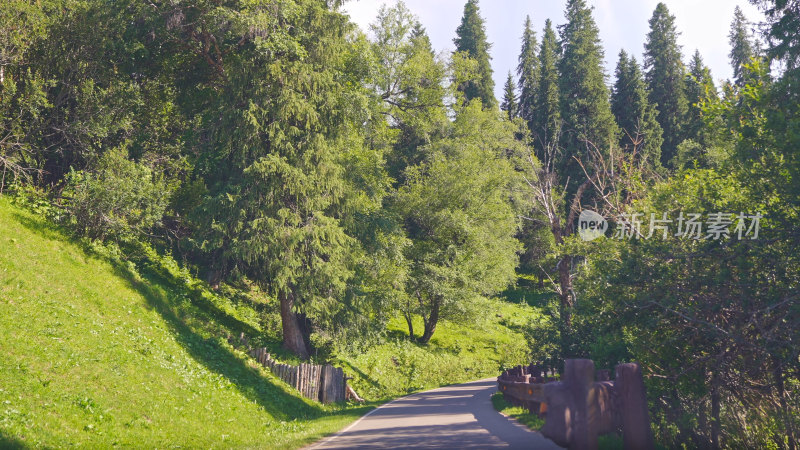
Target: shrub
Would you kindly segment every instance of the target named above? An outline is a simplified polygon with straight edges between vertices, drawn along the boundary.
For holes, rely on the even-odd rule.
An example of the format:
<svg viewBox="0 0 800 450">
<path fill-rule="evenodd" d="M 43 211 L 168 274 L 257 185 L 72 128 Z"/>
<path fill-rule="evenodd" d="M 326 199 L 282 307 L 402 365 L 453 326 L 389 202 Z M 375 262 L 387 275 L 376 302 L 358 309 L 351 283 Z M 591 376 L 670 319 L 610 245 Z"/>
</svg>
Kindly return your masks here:
<svg viewBox="0 0 800 450">
<path fill-rule="evenodd" d="M 94 239 L 121 239 L 143 233 L 159 222 L 168 203 L 168 195 L 166 184 L 147 167 L 129 159 L 125 148 L 119 148 L 108 152 L 102 156 L 96 169 L 92 171 L 71 171 L 67 178 L 67 186 L 64 192 L 65 205 L 72 226 L 80 233 Z"/>
</svg>

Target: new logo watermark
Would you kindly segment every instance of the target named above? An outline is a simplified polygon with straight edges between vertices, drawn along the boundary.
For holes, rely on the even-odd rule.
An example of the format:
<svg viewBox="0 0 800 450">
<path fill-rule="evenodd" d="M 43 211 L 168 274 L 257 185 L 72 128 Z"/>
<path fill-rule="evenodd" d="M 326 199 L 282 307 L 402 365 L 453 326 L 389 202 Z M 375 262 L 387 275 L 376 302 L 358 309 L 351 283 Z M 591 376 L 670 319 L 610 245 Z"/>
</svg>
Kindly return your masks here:
<svg viewBox="0 0 800 450">
<path fill-rule="evenodd" d="M 602 236 L 604 236 L 609 227 L 608 223 L 603 216 L 594 211 L 585 208 L 580 214 L 578 222 L 578 231 L 581 238 L 585 241 L 590 241 Z"/>
<path fill-rule="evenodd" d="M 616 225 L 612 239 L 649 239 L 653 237 L 666 239 L 670 236 L 687 239 L 702 240 L 735 238 L 739 240 L 745 239 L 758 240 L 760 221 L 763 217 L 760 213 L 752 214 L 740 213 L 715 212 L 704 215 L 700 213 L 685 213 L 680 211 L 674 220 L 666 213 L 627 213 L 621 214 L 613 221 Z M 590 241 L 604 235 L 609 228 L 609 222 L 601 215 L 594 211 L 586 209 L 581 212 L 578 221 L 578 231 L 581 238 L 585 241 Z"/>
</svg>

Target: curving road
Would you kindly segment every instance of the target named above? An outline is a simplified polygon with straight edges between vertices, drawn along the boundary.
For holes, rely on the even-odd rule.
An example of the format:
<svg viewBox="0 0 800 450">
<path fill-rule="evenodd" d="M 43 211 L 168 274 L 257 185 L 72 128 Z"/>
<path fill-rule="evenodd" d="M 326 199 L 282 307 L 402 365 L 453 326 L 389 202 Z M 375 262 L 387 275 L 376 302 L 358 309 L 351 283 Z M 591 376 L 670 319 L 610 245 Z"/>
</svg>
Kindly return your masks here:
<svg viewBox="0 0 800 450">
<path fill-rule="evenodd" d="M 490 397 L 497 389 L 497 382 L 494 378 L 457 385 L 449 386 L 407 396 L 388 403 L 370 412 L 344 430 L 313 445 L 310 449 L 393 448 L 482 448 L 553 449 L 561 448 L 537 433 L 498 413 L 491 404 Z"/>
</svg>

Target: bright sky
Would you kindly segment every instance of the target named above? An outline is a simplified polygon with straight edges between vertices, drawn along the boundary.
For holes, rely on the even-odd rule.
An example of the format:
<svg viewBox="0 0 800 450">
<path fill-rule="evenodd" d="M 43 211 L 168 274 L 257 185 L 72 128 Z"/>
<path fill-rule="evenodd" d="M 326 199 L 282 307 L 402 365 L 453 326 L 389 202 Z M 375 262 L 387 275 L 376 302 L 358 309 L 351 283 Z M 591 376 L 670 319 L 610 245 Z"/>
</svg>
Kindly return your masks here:
<svg viewBox="0 0 800 450">
<path fill-rule="evenodd" d="M 680 33 L 679 40 L 686 63 L 697 48 L 716 80 L 732 77 L 728 56 L 729 51 L 728 34 L 735 6 L 739 5 L 750 22 L 760 22 L 764 15 L 746 0 L 663 0 L 676 19 L 676 26 Z M 549 18 L 557 25 L 564 23 L 564 0 L 481 0 L 479 4 L 486 26 L 489 43 L 493 43 L 491 51 L 496 97 L 502 99 L 502 88 L 509 70 L 515 71 L 525 16 L 529 14 L 540 42 L 545 19 Z M 598 26 L 605 51 L 606 69 L 609 83 L 613 83 L 613 74 L 620 48 L 634 55 L 641 65 L 644 42 L 649 29 L 648 22 L 659 0 L 587 0 L 594 8 L 593 14 Z M 463 12 L 464 0 L 405 0 L 406 5 L 419 19 L 427 31 L 436 50 L 450 52 L 454 49 L 453 40 Z M 343 8 L 362 29 L 367 31 L 370 23 L 374 22 L 378 10 L 383 3 L 393 5 L 398 0 L 348 0 Z"/>
</svg>

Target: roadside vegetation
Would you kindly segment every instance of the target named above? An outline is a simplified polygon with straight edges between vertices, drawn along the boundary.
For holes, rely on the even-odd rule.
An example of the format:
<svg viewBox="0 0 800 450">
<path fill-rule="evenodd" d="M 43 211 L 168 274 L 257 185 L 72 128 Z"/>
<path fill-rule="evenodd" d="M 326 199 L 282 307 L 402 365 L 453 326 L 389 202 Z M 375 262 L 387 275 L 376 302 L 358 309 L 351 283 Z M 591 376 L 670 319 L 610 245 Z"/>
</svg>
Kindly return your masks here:
<svg viewBox="0 0 800 450">
<path fill-rule="evenodd" d="M 757 28 L 736 7 L 728 36 L 732 79 L 716 80 L 698 52 L 687 58 L 678 42 L 678 22 L 665 3 L 658 3 L 649 20 L 642 61 L 622 50 L 612 79 L 593 9 L 586 0 L 565 0 L 563 20 L 547 20 L 541 33 L 521 19 L 519 64 L 497 100 L 490 51 L 490 44 L 478 0 L 466 0 L 450 54 L 434 48 L 422 23 L 403 2 L 381 8 L 369 30 L 360 30 L 342 11 L 342 0 L 7 0 L 0 3 L 0 264 L 1 432 L 6 440 L 44 446 L 124 444 L 298 446 L 339 427 L 366 409 L 355 405 L 323 407 L 299 399 L 227 342 L 243 334 L 284 362 L 336 363 L 344 367 L 357 391 L 373 402 L 421 389 L 498 374 L 505 367 L 536 361 L 558 368 L 565 358 L 592 358 L 600 369 L 635 360 L 644 368 L 654 435 L 667 448 L 797 448 L 800 423 L 800 62 L 798 1 L 752 0 L 765 14 Z M 583 240 L 578 219 L 589 210 L 613 223 L 603 238 Z"/>
<path fill-rule="evenodd" d="M 296 448 L 339 430 L 383 400 L 418 390 L 494 375 L 501 366 L 512 366 L 527 359 L 526 341 L 515 328 L 529 315 L 528 307 L 494 301 L 497 313 L 480 328 L 447 324 L 427 347 L 400 339 L 352 356 L 345 354 L 335 356 L 367 403 L 324 406 L 305 399 L 227 342 L 227 337 L 243 333 L 253 338 L 252 345 L 267 346 L 282 362 L 297 362 L 297 357 L 282 349 L 280 337 L 268 324 L 280 320 L 273 301 L 256 292 L 229 289 L 225 295 L 214 291 L 166 258 L 143 250 L 135 258 L 116 249 L 72 237 L 26 207 L 14 206 L 7 197 L 0 200 L 0 343 L 5 355 L 0 361 L 0 443 L 3 447 L 124 446 L 173 446 Z"/>
</svg>

